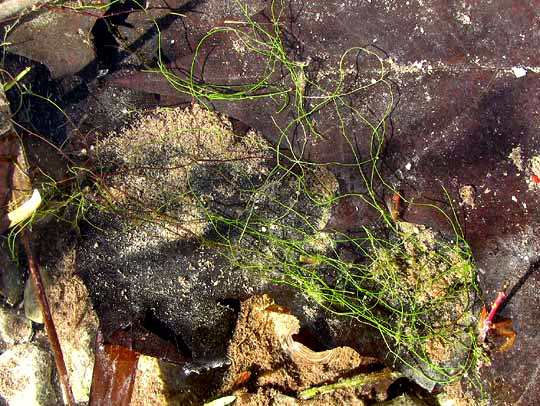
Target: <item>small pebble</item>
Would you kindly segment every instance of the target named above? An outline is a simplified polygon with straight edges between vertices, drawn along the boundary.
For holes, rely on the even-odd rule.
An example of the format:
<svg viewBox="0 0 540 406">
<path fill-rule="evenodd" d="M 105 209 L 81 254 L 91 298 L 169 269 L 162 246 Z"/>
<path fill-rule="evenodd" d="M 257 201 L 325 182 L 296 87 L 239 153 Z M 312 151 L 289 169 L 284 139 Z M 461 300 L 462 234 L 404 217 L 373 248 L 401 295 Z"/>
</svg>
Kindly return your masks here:
<svg viewBox="0 0 540 406">
<path fill-rule="evenodd" d="M 512 70 L 516 78 L 520 78 L 526 76 L 527 72 L 523 67 L 515 66 L 517 67 L 513 67 Z"/>
</svg>

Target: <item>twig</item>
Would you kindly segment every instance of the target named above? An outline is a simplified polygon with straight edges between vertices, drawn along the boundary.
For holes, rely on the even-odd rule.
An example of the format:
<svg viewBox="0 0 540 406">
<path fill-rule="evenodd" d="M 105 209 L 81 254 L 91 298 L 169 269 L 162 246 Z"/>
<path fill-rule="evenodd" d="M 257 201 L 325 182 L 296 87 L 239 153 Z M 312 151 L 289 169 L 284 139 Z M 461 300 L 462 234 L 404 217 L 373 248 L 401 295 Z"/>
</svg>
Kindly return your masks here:
<svg viewBox="0 0 540 406">
<path fill-rule="evenodd" d="M 28 260 L 28 264 L 39 303 L 44 320 L 46 330 L 52 349 L 61 384 L 69 406 L 75 406 L 75 400 L 69 382 L 67 370 L 59 341 L 54 324 L 50 308 L 39 269 L 32 250 L 30 246 L 29 233 L 26 229 L 22 231 L 22 241 Z"/>
<path fill-rule="evenodd" d="M 506 281 L 502 289 L 498 293 L 498 295 L 492 305 L 489 313 L 484 321 L 481 332 L 479 338 L 481 343 L 485 341 L 487 334 L 491 328 L 493 321 L 493 319 L 502 304 L 506 298 L 506 294 L 505 293 L 509 285 L 509 281 Z"/>
<path fill-rule="evenodd" d="M 298 397 L 303 400 L 310 399 L 318 395 L 334 391 L 338 389 L 356 388 L 385 379 L 395 380 L 403 376 L 400 372 L 388 370 L 383 370 L 383 371 L 360 375 L 350 378 L 341 380 L 335 383 L 318 387 L 310 388 L 299 393 Z"/>
</svg>

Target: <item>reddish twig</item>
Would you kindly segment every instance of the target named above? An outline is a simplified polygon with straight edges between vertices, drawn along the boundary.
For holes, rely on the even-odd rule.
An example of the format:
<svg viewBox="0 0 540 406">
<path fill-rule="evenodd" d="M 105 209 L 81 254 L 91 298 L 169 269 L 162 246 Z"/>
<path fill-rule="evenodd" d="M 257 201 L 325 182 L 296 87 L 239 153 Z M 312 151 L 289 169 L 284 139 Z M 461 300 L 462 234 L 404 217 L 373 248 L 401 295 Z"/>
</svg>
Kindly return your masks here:
<svg viewBox="0 0 540 406">
<path fill-rule="evenodd" d="M 487 334 L 491 328 L 493 323 L 493 319 L 502 304 L 506 298 L 506 294 L 505 293 L 509 284 L 507 280 L 502 289 L 498 293 L 498 295 L 492 305 L 489 313 L 483 323 L 481 327 L 480 337 L 479 335 L 480 342 L 484 342 L 486 338 Z"/>
<path fill-rule="evenodd" d="M 53 149 L 66 160 L 69 164 L 75 165 L 75 162 L 60 148 L 50 141 L 45 137 L 39 134 L 32 131 L 26 127 L 19 123 L 13 120 L 10 121 L 13 125 L 18 127 L 29 134 L 35 137 L 46 144 Z M 78 131 L 77 127 L 74 129 Z"/>
<path fill-rule="evenodd" d="M 63 389 L 69 406 L 74 406 L 76 403 L 69 383 L 68 374 L 60 344 L 53 320 L 45 289 L 37 263 L 30 245 L 28 231 L 24 230 L 22 234 L 22 241 L 28 260 L 28 264 L 38 300 L 44 320 L 46 330 L 52 349 L 61 384 Z"/>
</svg>

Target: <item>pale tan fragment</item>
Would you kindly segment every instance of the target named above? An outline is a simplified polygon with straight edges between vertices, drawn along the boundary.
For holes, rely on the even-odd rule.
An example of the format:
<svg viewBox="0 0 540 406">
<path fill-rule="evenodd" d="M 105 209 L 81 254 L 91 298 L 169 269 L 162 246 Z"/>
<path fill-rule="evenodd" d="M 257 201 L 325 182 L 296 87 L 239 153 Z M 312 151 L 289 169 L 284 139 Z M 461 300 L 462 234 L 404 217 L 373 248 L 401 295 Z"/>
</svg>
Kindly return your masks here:
<svg viewBox="0 0 540 406">
<path fill-rule="evenodd" d="M 9 222 L 9 226 L 10 228 L 23 221 L 31 217 L 40 205 L 42 200 L 39 191 L 35 189 L 30 199 L 26 201 L 20 206 L 16 209 L 8 213 L 7 215 Z"/>
</svg>

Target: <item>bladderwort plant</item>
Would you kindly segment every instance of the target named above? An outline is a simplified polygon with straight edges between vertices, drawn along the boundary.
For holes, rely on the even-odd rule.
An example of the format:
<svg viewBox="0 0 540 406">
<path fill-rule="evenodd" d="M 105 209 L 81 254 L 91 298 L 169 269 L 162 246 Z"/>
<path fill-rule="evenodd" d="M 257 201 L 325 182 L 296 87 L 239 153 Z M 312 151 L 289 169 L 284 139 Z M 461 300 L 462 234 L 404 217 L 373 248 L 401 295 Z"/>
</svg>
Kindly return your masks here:
<svg viewBox="0 0 540 406">
<path fill-rule="evenodd" d="M 446 218 L 453 231 L 452 237 L 441 236 L 425 227 L 404 222 L 391 213 L 384 201 L 383 195 L 398 196 L 403 201 L 414 206 L 382 174 L 383 147 L 389 135 L 388 120 L 394 107 L 393 87 L 384 60 L 376 49 L 361 46 L 345 50 L 337 64 L 320 79 L 309 71 L 309 60 L 295 60 L 283 40 L 286 33 L 283 27 L 284 12 L 283 1 L 272 0 L 269 24 L 260 24 L 251 17 L 247 6 L 236 0 L 243 15 L 242 21 L 231 21 L 208 32 L 196 46 L 192 62 L 186 75 L 182 76 L 170 70 L 163 61 L 161 50 L 161 33 L 155 19 L 158 41 L 156 74 L 162 75 L 175 90 L 188 94 L 204 106 L 213 101 L 237 102 L 265 98 L 280 102 L 275 115 L 292 105 L 294 117 L 278 131 L 281 137 L 265 151 L 273 158 L 261 181 L 235 185 L 243 199 L 243 207 L 235 217 L 209 205 L 195 179 L 191 179 L 185 197 L 194 200 L 213 230 L 212 237 L 201 237 L 203 243 L 217 247 L 232 265 L 253 271 L 272 281 L 293 286 L 333 313 L 356 319 L 378 330 L 395 361 L 412 369 L 429 381 L 445 384 L 473 375 L 478 359 L 483 356 L 476 339 L 477 335 L 473 304 L 479 290 L 476 280 L 474 260 L 452 205 L 443 208 L 435 205 L 424 205 Z M 221 34 L 231 35 L 245 52 L 256 56 L 264 63 L 257 80 L 239 84 L 205 83 L 197 76 L 198 68 L 205 62 L 203 52 L 205 44 Z M 342 144 L 349 146 L 352 158 L 348 163 L 314 163 L 304 158 L 303 151 L 309 137 L 322 137 L 312 117 L 324 109 L 333 111 Z M 357 198 L 377 214 L 373 225 L 361 225 L 352 233 L 326 230 L 320 215 L 347 198 Z M 341 193 L 327 184 L 322 191 L 313 185 L 314 174 L 340 165 L 353 169 L 365 188 L 362 192 Z M 73 203 L 83 218 L 89 204 L 82 183 L 65 195 L 51 179 L 49 201 L 60 201 L 54 209 Z M 362 158 L 348 129 L 351 117 L 366 130 L 363 141 L 369 154 Z M 351 96 L 363 96 L 367 99 L 370 94 L 380 95 L 387 101 L 377 114 L 371 106 L 350 103 Z M 375 68 L 366 79 L 356 69 L 351 76 L 350 60 L 369 60 Z M 294 130 L 306 140 L 303 145 L 293 147 L 289 135 Z M 341 252 L 344 247 L 356 253 L 354 262 L 344 259 Z M 358 82 L 350 83 L 355 73 L 361 78 Z M 214 169 L 227 170 L 221 161 Z M 142 221 L 161 221 L 145 217 Z M 114 202 L 103 209 L 115 208 Z M 202 161 L 201 168 L 211 165 Z M 80 169 L 74 168 L 76 179 Z"/>
<path fill-rule="evenodd" d="M 165 64 L 158 45 L 156 74 L 162 75 L 174 89 L 187 94 L 204 106 L 213 101 L 237 102 L 265 98 L 280 102 L 275 115 L 293 105 L 294 117 L 278 131 L 281 135 L 275 144 L 267 147 L 274 160 L 261 182 L 247 182 L 235 185 L 244 202 L 239 215 L 232 216 L 209 205 L 195 179 L 190 179 L 187 197 L 196 203 L 213 230 L 213 238 L 201 237 L 203 243 L 217 247 L 232 265 L 252 270 L 273 281 L 294 286 L 330 311 L 346 317 L 352 317 L 378 330 L 394 359 L 429 380 L 445 384 L 472 374 L 482 350 L 476 344 L 476 324 L 472 315 L 474 298 L 478 292 L 473 258 L 452 205 L 449 213 L 436 205 L 426 205 L 445 217 L 454 231 L 452 238 L 444 238 L 419 225 L 412 225 L 394 217 L 384 203 L 383 195 L 399 195 L 398 190 L 384 178 L 381 172 L 382 151 L 388 134 L 388 119 L 394 106 L 393 90 L 384 61 L 376 49 L 360 47 L 345 50 L 336 67 L 318 79 L 309 70 L 310 60 L 296 60 L 282 40 L 287 33 L 283 30 L 284 8 L 279 0 L 271 3 L 269 21 L 263 25 L 251 18 L 247 6 L 236 1 L 243 15 L 242 21 L 231 21 L 208 32 L 197 45 L 187 74 L 183 76 L 171 71 Z M 264 62 L 256 80 L 238 84 L 206 83 L 197 77 L 199 67 L 205 63 L 204 46 L 216 36 L 224 34 L 234 38 L 240 48 Z M 321 137 L 312 118 L 323 109 L 332 109 L 343 144 L 349 146 L 353 160 L 348 163 L 313 163 L 302 157 L 308 137 Z M 372 226 L 359 226 L 355 233 L 325 231 L 319 214 L 348 198 L 357 198 L 377 213 L 378 219 Z M 340 165 L 355 169 L 364 186 L 364 192 L 322 193 L 313 190 L 313 173 Z M 384 108 L 376 115 L 370 107 L 350 103 L 351 95 L 383 94 L 387 100 Z M 351 84 L 350 60 L 368 60 L 378 68 L 371 72 L 372 77 Z M 351 117 L 367 130 L 364 142 L 369 152 L 366 158 L 360 157 L 354 140 L 347 131 Z M 342 247 L 353 250 L 359 258 L 351 263 L 341 258 Z M 304 145 L 293 147 L 289 135 L 293 129 L 305 140 Z M 222 161 L 209 174 L 228 170 Z M 158 24 L 154 21 L 160 42 L 161 36 Z M 161 221 L 157 218 L 141 221 Z"/>
<path fill-rule="evenodd" d="M 357 319 L 377 329 L 395 360 L 422 375 L 426 380 L 444 384 L 472 375 L 483 350 L 478 346 L 474 303 L 479 291 L 476 279 L 474 260 L 447 192 L 442 188 L 449 203 L 449 213 L 437 205 L 425 204 L 448 221 L 454 232 L 453 238 L 446 238 L 424 227 L 407 223 L 395 217 L 383 202 L 382 193 L 396 196 L 411 205 L 381 174 L 382 150 L 388 134 L 388 119 L 394 106 L 393 91 L 383 59 L 374 49 L 358 47 L 345 50 L 338 64 L 335 79 L 324 86 L 308 74 L 306 61 L 294 61 L 283 42 L 281 19 L 284 8 L 282 2 L 272 1 L 270 23 L 263 26 L 250 17 L 247 6 L 237 2 L 243 13 L 243 20 L 213 29 L 204 36 L 196 47 L 189 72 L 185 77 L 173 72 L 163 63 L 158 48 L 158 70 L 176 90 L 189 94 L 202 104 L 214 101 L 233 102 L 263 98 L 283 101 L 276 113 L 293 103 L 295 116 L 284 128 L 278 128 L 281 136 L 272 150 L 276 162 L 264 182 L 253 189 L 243 216 L 231 218 L 212 211 L 197 194 L 196 187 L 192 190 L 218 237 L 211 242 L 220 245 L 229 261 L 239 267 L 251 269 L 274 281 L 291 285 L 305 293 L 331 312 Z M 206 61 L 199 57 L 205 44 L 218 34 L 227 34 L 241 43 L 242 48 L 265 61 L 259 79 L 250 83 L 233 85 L 204 83 L 197 78 L 197 68 Z M 291 146 L 288 136 L 293 128 L 308 139 L 307 134 L 320 136 L 311 118 L 323 108 L 334 108 L 343 140 L 355 159 L 349 164 L 328 163 L 323 165 L 304 160 L 301 152 Z M 302 205 L 300 195 L 316 207 L 327 208 L 346 198 L 358 198 L 378 213 L 378 219 L 373 226 L 358 226 L 358 233 L 324 232 Z M 306 175 L 322 166 L 327 167 L 346 165 L 355 168 L 365 187 L 365 192 L 318 196 L 310 190 Z M 360 54 L 374 61 L 380 70 L 374 79 L 355 87 L 348 83 L 347 60 Z M 349 96 L 368 91 L 383 93 L 387 96 L 386 108 L 377 118 L 367 113 L 368 109 L 348 103 Z M 369 158 L 361 159 L 347 130 L 347 113 L 366 127 L 370 135 L 365 140 L 369 148 Z M 352 264 L 340 259 L 340 249 L 343 245 L 352 248 L 362 259 Z M 277 194 L 275 185 L 294 184 L 298 199 Z M 266 218 L 257 213 L 262 201 L 275 207 L 275 215 Z M 276 73 L 285 71 L 288 80 L 281 85 L 273 79 Z M 324 240 L 324 250 L 316 246 L 315 238 Z"/>
</svg>

